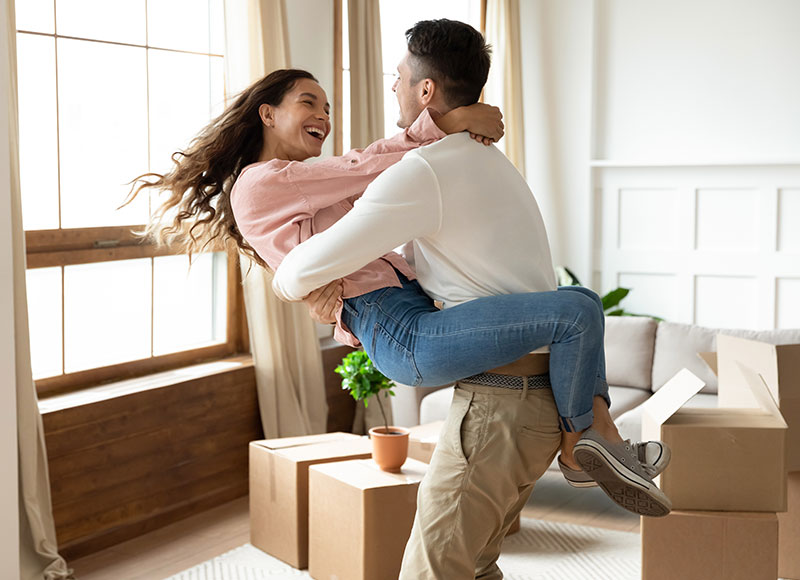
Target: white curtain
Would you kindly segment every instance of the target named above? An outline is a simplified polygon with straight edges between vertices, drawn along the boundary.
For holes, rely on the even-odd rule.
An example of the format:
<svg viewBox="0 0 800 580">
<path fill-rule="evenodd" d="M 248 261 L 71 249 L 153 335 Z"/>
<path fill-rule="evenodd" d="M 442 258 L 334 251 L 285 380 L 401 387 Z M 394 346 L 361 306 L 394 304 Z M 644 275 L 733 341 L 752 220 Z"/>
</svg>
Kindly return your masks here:
<svg viewBox="0 0 800 580">
<path fill-rule="evenodd" d="M 522 96 L 521 45 L 519 23 L 519 0 L 486 0 L 486 39 L 493 47 L 492 65 L 484 94 L 485 102 L 499 106 L 503 110 L 506 135 L 498 144 L 524 177 L 525 173 L 524 134 Z"/>
<path fill-rule="evenodd" d="M 7 132 L 10 156 L 9 163 L 11 210 L 10 216 L 13 259 L 13 292 L 15 347 L 15 366 L 18 444 L 20 573 L 22 580 L 44 579 L 55 580 L 73 578 L 63 558 L 59 557 L 53 515 L 43 426 L 32 376 L 27 311 L 25 240 L 22 225 L 21 198 L 19 177 L 17 87 L 14 1 L 10 0 L 5 5 L 5 18 L 7 44 L 2 58 L 8 59 L 2 68 L 8 74 L 2 81 L 8 89 Z"/>
<path fill-rule="evenodd" d="M 254 360 L 259 404 L 264 432 L 267 438 L 312 434 L 326 432 L 327 407 L 322 368 L 322 360 L 315 325 L 303 303 L 285 303 L 276 298 L 271 289 L 272 274 L 242 256 L 244 294 L 251 348 Z M 286 5 L 284 0 L 226 0 L 226 75 L 229 94 L 233 95 L 273 70 L 288 67 L 290 62 Z"/>
<path fill-rule="evenodd" d="M 382 58 L 380 17 L 378 0 L 348 0 L 351 114 L 351 148 L 363 148 L 376 140 L 384 137 L 384 115 Z"/>
</svg>

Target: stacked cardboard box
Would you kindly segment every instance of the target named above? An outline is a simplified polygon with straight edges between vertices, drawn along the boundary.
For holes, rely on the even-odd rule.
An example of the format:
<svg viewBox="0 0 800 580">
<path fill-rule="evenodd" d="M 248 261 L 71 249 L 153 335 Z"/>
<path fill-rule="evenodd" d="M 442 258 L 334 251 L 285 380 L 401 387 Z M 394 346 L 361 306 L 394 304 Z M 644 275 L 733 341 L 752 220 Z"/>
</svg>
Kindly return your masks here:
<svg viewBox="0 0 800 580">
<path fill-rule="evenodd" d="M 306 568 L 308 564 L 308 505 L 309 501 L 308 470 L 310 465 L 371 457 L 371 444 L 368 438 L 346 433 L 330 433 L 319 435 L 255 441 L 250 443 L 249 454 L 250 498 L 250 536 L 252 545 L 272 555 L 297 568 Z"/>
<path fill-rule="evenodd" d="M 779 557 L 782 577 L 799 578 L 790 567 L 797 562 L 788 548 L 779 555 L 778 520 L 775 513 L 787 510 L 787 470 L 800 467 L 800 344 L 781 347 L 719 335 L 717 359 L 703 358 L 719 369 L 719 409 L 681 409 L 682 405 L 703 387 L 703 382 L 687 370 L 681 371 L 646 403 L 643 410 L 643 439 L 661 439 L 672 448 L 672 463 L 657 482 L 673 503 L 673 512 L 665 518 L 644 518 L 642 523 L 643 575 L 644 580 L 708 578 L 753 580 L 777 578 Z M 793 517 L 790 505 L 785 529 L 797 531 L 796 518 L 800 516 L 800 505 Z"/>
<path fill-rule="evenodd" d="M 419 484 L 425 473 L 427 464 L 408 458 L 400 473 L 383 472 L 372 460 L 357 460 L 312 466 L 310 470 L 310 517 L 309 574 L 315 579 L 368 580 L 396 580 L 399 574 L 404 550 L 410 534 L 416 510 L 416 497 Z"/>
<path fill-rule="evenodd" d="M 741 340 L 732 341 L 727 337 L 723 340 L 733 357 L 742 365 L 756 370 L 768 387 L 770 395 L 779 406 L 788 426 L 786 459 L 788 473 L 786 511 L 778 513 L 779 531 L 779 546 L 778 575 L 784 579 L 800 580 L 800 345 L 788 345 L 776 346 L 754 341 Z M 741 397 L 742 391 L 728 389 L 720 392 L 720 402 L 732 407 L 751 406 L 753 401 L 745 396 Z M 720 381 L 737 379 L 728 366 L 720 369 Z"/>
<path fill-rule="evenodd" d="M 788 484 L 788 512 L 778 514 L 779 530 L 779 577 L 787 579 L 800 580 L 800 471 L 789 473 Z"/>
</svg>

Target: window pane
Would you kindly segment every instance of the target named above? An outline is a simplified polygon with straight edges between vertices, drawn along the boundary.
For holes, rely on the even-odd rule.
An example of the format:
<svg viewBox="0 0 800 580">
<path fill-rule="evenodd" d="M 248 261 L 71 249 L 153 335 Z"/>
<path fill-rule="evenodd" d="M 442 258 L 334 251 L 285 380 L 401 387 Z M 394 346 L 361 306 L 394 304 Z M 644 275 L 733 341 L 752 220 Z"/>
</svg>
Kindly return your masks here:
<svg viewBox="0 0 800 580">
<path fill-rule="evenodd" d="M 20 134 L 20 172 L 24 229 L 28 230 L 35 229 L 55 229 L 59 227 L 58 204 L 58 167 L 55 62 L 55 42 L 53 38 L 27 34 L 17 34 L 19 112 Z"/>
<path fill-rule="evenodd" d="M 380 0 L 383 69 L 383 73 L 394 73 L 399 62 L 406 52 L 405 31 L 413 26 L 417 21 L 444 18 L 465 22 L 478 29 L 480 25 L 479 0 L 438 0 L 434 2 L 430 0 L 405 0 L 401 2 L 394 0 Z"/>
<path fill-rule="evenodd" d="M 222 89 L 224 79 L 220 76 L 213 77 L 208 56 L 157 50 L 150 50 L 149 55 L 151 166 L 152 170 L 161 173 L 172 167 L 170 157 L 173 152 L 185 149 L 189 142 L 211 119 L 212 93 L 216 99 Z"/>
<path fill-rule="evenodd" d="M 385 136 L 389 137 L 398 133 L 400 129 L 397 124 L 399 117 L 399 108 L 396 96 L 392 89 L 395 79 L 394 75 L 384 74 L 384 112 Z"/>
<path fill-rule="evenodd" d="M 224 342 L 226 338 L 226 255 L 222 253 L 196 255 L 190 269 L 188 256 L 172 256 L 155 258 L 154 271 L 154 356 Z"/>
<path fill-rule="evenodd" d="M 39 379 L 62 374 L 62 332 L 61 267 L 26 270 L 29 325 L 33 379 Z"/>
<path fill-rule="evenodd" d="M 116 209 L 124 200 L 130 188 L 125 183 L 147 171 L 147 110 L 146 49 L 64 39 L 58 39 L 58 83 L 61 175 L 62 228 L 73 228 L 146 223 L 148 216 L 147 196 L 139 196 L 135 202 L 120 210 Z"/>
<path fill-rule="evenodd" d="M 56 17 L 57 33 L 60 35 L 144 45 L 146 41 L 145 0 L 56 0 Z"/>
<path fill-rule="evenodd" d="M 349 48 L 349 33 L 348 0 L 343 0 L 342 5 L 342 68 L 348 71 L 350 67 Z"/>
<path fill-rule="evenodd" d="M 151 290 L 152 268 L 150 258 L 65 267 L 64 305 L 65 311 L 65 372 L 72 372 L 150 357 L 151 353 Z"/>
<path fill-rule="evenodd" d="M 225 51 L 225 31 L 224 0 L 210 0 L 210 53 L 222 55 Z"/>
<path fill-rule="evenodd" d="M 209 24 L 210 2 L 206 0 L 148 0 L 147 5 L 148 35 L 148 45 L 154 47 L 209 53 L 211 32 Z"/>
<path fill-rule="evenodd" d="M 350 74 L 349 70 L 344 70 L 342 77 L 342 104 L 343 102 L 342 119 L 343 151 L 345 153 L 351 149 L 351 114 L 350 91 Z"/>
<path fill-rule="evenodd" d="M 225 87 L 224 58 L 211 56 L 210 62 L 211 118 L 216 118 L 225 110 Z"/>
<path fill-rule="evenodd" d="M 20 30 L 53 34 L 54 32 L 54 9 L 53 0 L 16 0 L 15 6 L 16 28 Z"/>
</svg>

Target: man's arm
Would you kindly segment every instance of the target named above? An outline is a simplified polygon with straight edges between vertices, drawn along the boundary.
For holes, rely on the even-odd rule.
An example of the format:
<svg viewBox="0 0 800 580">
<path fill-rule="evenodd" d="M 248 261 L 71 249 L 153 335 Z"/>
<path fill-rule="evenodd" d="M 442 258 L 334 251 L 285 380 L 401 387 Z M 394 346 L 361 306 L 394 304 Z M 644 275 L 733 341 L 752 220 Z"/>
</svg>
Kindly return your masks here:
<svg viewBox="0 0 800 580">
<path fill-rule="evenodd" d="M 413 153 L 385 171 L 371 184 L 349 213 L 328 229 L 313 236 L 289 252 L 275 273 L 272 286 L 277 295 L 285 300 L 295 301 L 300 300 L 314 290 L 336 279 L 348 275 L 410 240 L 435 233 L 440 228 L 441 208 L 438 183 L 428 163 Z"/>
</svg>

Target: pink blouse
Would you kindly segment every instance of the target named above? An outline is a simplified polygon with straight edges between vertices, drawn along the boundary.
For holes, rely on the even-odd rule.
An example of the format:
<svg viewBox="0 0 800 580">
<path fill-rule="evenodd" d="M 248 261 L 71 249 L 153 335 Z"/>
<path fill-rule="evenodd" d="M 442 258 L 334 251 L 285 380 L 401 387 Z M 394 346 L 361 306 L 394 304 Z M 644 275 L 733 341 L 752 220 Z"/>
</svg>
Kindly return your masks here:
<svg viewBox="0 0 800 580">
<path fill-rule="evenodd" d="M 323 159 L 313 163 L 279 160 L 254 163 L 244 168 L 231 189 L 231 207 L 241 235 L 274 271 L 290 250 L 316 233 L 326 230 L 353 208 L 353 203 L 379 174 L 402 158 L 409 150 L 432 143 L 445 136 L 435 123 L 429 109 L 424 111 L 410 127 L 390 138 L 376 141 L 363 150 L 353 150 L 342 156 Z M 416 275 L 403 258 L 394 252 L 390 252 L 343 279 L 343 298 L 355 297 L 381 288 L 402 286 L 393 268 L 412 280 Z M 341 323 L 341 302 L 336 313 L 337 322 L 334 339 L 354 347 L 360 344 L 357 338 Z"/>
</svg>

